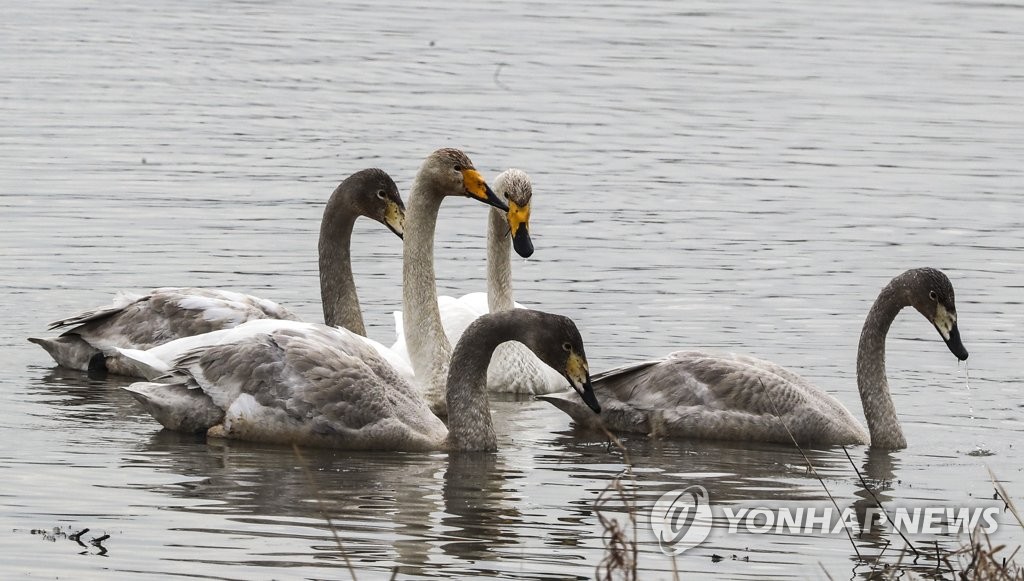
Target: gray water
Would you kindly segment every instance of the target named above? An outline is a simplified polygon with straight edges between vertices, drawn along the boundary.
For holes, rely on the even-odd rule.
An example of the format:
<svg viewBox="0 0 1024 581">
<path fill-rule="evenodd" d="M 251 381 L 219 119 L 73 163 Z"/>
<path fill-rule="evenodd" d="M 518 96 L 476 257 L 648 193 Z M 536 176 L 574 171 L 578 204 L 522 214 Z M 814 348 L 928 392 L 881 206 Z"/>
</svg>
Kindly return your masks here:
<svg viewBox="0 0 1024 581">
<path fill-rule="evenodd" d="M 1024 500 L 1021 346 L 1024 230 L 1024 7 L 1009 2 L 768 2 L 474 3 L 447 10 L 430 3 L 136 2 L 58 2 L 5 4 L 0 22 L 0 281 L 5 329 L 0 338 L 0 570 L 4 578 L 140 579 L 183 575 L 215 579 L 340 579 L 382 579 L 452 578 L 590 579 L 605 553 L 596 500 L 625 467 L 623 454 L 597 437 L 573 433 L 567 418 L 544 402 L 494 402 L 501 450 L 495 455 L 358 454 L 227 443 L 164 433 L 119 387 L 127 383 L 59 369 L 25 337 L 44 334 L 46 322 L 108 301 L 115 291 L 179 284 L 231 288 L 275 299 L 315 321 L 320 317 L 315 251 L 322 204 L 339 180 L 362 167 L 383 166 L 406 192 L 421 158 L 442 145 L 463 147 L 488 178 L 513 165 L 533 175 L 535 258 L 514 264 L 518 300 L 574 317 L 583 332 L 592 370 L 692 347 L 749 353 L 777 361 L 816 381 L 861 415 L 853 371 L 859 326 L 880 286 L 907 268 L 926 265 L 944 269 L 956 287 L 961 333 L 970 353 L 970 382 L 929 324 L 910 310 L 895 321 L 888 342 L 888 374 L 910 447 L 890 454 L 853 446 L 850 456 L 888 505 L 961 506 L 993 496 L 989 466 L 1020 505 Z M 842 535 L 731 534 L 718 524 L 706 542 L 672 560 L 660 552 L 645 513 L 662 492 L 701 483 L 716 505 L 828 507 L 822 485 L 790 447 L 632 438 L 623 440 L 634 470 L 641 579 L 671 579 L 672 569 L 721 579 L 866 578 L 872 567 L 897 562 L 904 541 L 890 534 L 851 541 Z M 400 304 L 400 242 L 378 225 L 359 223 L 354 242 L 355 270 L 371 337 L 391 343 L 391 311 Z M 457 295 L 483 289 L 485 207 L 453 199 L 442 208 L 436 254 L 440 292 Z M 807 451 L 839 506 L 864 506 L 866 496 L 841 449 Z M 914 541 L 954 551 L 964 538 L 927 534 Z M 1008 517 L 993 539 L 1018 546 L 1024 536 Z M 601 513 L 624 523 L 624 502 L 613 493 Z M 87 527 L 83 547 L 65 537 Z"/>
</svg>

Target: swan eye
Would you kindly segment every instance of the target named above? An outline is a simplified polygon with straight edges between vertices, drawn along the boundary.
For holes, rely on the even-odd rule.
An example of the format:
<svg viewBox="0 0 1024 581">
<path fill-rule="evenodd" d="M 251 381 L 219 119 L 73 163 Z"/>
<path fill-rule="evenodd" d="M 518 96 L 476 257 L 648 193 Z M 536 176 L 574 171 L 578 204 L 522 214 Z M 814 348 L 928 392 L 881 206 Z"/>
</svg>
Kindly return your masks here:
<svg viewBox="0 0 1024 581">
<path fill-rule="evenodd" d="M 572 351 L 572 347 L 571 343 L 565 341 L 562 345 L 563 350 L 567 352 L 571 352 Z"/>
<path fill-rule="evenodd" d="M 378 190 L 376 194 L 377 198 L 382 200 L 385 199 L 385 192 L 382 190 Z"/>
<path fill-rule="evenodd" d="M 929 291 L 929 298 L 934 301 L 937 301 L 938 299 L 937 293 L 933 290 Z"/>
<path fill-rule="evenodd" d="M 462 166 L 457 164 L 457 165 L 454 166 L 454 170 L 460 172 L 464 171 Z"/>
</svg>

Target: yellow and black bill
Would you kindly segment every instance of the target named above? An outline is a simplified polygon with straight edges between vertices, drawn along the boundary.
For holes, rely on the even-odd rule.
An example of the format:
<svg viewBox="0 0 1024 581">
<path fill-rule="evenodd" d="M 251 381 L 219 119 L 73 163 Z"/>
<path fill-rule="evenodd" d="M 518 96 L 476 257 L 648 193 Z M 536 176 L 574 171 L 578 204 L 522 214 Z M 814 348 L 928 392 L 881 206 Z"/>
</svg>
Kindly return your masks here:
<svg viewBox="0 0 1024 581">
<path fill-rule="evenodd" d="M 466 196 L 476 199 L 494 207 L 502 211 L 506 212 L 510 209 L 491 189 L 478 171 L 474 169 L 462 169 L 463 180 Z"/>
<path fill-rule="evenodd" d="M 529 258 L 534 252 L 534 248 L 529 231 L 530 205 L 521 206 L 510 200 L 507 216 L 514 248 L 517 254 L 524 258 Z"/>
</svg>

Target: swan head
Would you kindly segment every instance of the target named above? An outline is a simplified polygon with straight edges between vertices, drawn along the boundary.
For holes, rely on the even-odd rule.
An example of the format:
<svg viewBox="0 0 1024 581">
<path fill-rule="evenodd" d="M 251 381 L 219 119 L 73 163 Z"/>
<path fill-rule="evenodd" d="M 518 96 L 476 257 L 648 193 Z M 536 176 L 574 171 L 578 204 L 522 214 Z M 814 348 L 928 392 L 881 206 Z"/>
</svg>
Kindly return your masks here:
<svg viewBox="0 0 1024 581">
<path fill-rule="evenodd" d="M 405 207 L 397 186 L 391 177 L 381 169 L 372 168 L 358 171 L 343 182 L 341 187 L 351 192 L 350 203 L 359 215 L 365 216 L 383 224 L 400 238 L 404 237 L 405 213 Z"/>
<path fill-rule="evenodd" d="M 540 360 L 563 375 L 581 398 L 595 413 L 600 413 L 601 407 L 593 390 L 582 338 L 574 322 L 569 317 L 525 309 L 515 309 L 507 312 L 519 317 L 536 317 L 541 319 L 530 325 L 532 331 L 531 335 L 521 340 L 535 353 Z"/>
<path fill-rule="evenodd" d="M 508 204 L 509 209 L 506 215 L 514 248 L 517 254 L 525 258 L 532 256 L 534 249 L 529 231 L 529 223 L 532 195 L 532 184 L 528 175 L 520 169 L 510 168 L 496 177 L 494 183 L 494 189 L 498 196 Z"/>
<path fill-rule="evenodd" d="M 929 268 L 918 268 L 903 274 L 911 281 L 907 286 L 910 304 L 933 324 L 951 352 L 961 361 L 967 360 L 969 355 L 961 340 L 957 324 L 957 316 L 953 286 L 946 275 L 937 269 Z"/>
<path fill-rule="evenodd" d="M 485 203 L 506 212 L 510 209 L 493 191 L 465 153 L 460 150 L 452 148 L 443 148 L 436 151 L 426 158 L 419 171 L 417 179 L 424 180 L 435 193 L 442 196 L 459 195 L 469 197 Z"/>
</svg>

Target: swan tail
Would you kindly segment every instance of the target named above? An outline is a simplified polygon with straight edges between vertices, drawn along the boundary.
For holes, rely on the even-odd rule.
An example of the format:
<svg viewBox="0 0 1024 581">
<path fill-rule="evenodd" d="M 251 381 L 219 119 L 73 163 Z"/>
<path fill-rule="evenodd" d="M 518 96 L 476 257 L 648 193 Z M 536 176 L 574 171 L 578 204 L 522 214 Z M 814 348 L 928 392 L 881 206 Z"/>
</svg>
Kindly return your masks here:
<svg viewBox="0 0 1024 581">
<path fill-rule="evenodd" d="M 556 393 L 542 395 L 536 395 L 535 399 L 546 401 L 550 403 L 569 416 L 578 427 L 593 429 L 600 429 L 602 424 L 600 417 L 596 414 L 580 400 L 579 395 L 572 391 Z"/>
<path fill-rule="evenodd" d="M 170 383 L 137 382 L 122 388 L 130 393 L 143 407 L 152 416 L 165 428 L 175 431 L 196 433 L 203 432 L 223 421 L 224 414 L 202 390 L 189 387 L 186 382 Z"/>
<path fill-rule="evenodd" d="M 116 348 L 116 359 L 120 364 L 122 375 L 145 378 L 151 381 L 168 375 L 173 370 L 166 362 L 145 350 Z"/>
<path fill-rule="evenodd" d="M 98 356 L 102 356 L 101 352 L 77 335 L 73 334 L 50 338 L 41 338 L 29 337 L 28 341 L 37 344 L 47 351 L 57 364 L 64 367 L 81 371 L 89 371 L 90 363 Z"/>
</svg>

